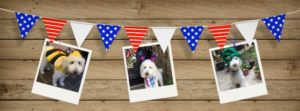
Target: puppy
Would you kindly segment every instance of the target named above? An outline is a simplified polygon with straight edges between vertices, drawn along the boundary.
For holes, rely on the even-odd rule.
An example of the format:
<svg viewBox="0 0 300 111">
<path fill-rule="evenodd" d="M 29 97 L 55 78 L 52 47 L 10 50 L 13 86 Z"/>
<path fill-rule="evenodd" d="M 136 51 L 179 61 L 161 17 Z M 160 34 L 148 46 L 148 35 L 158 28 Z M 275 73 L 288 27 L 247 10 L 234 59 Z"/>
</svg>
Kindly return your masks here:
<svg viewBox="0 0 300 111">
<path fill-rule="evenodd" d="M 239 57 L 236 56 L 232 57 L 232 58 L 229 64 L 230 66 L 231 72 L 230 77 L 232 85 L 233 90 L 234 89 L 236 88 L 236 84 L 239 84 L 241 88 L 242 87 L 246 87 L 246 83 L 245 78 L 241 69 L 242 61 Z"/>
<path fill-rule="evenodd" d="M 42 75 L 43 74 L 46 67 L 48 71 L 49 69 L 50 71 L 50 66 L 54 67 L 53 81 L 52 79 L 52 81 L 54 86 L 57 86 L 57 82 L 59 79 L 59 84 L 64 87 L 64 83 L 63 82 L 65 78 L 66 77 L 70 75 L 74 78 L 77 75 L 75 74 L 80 74 L 83 72 L 85 65 L 85 59 L 83 58 L 82 57 L 78 51 L 76 51 L 72 53 L 67 57 L 65 53 L 60 49 L 58 49 L 52 46 L 46 46 L 45 49 L 41 63 L 40 71 Z"/>
<path fill-rule="evenodd" d="M 163 82 L 162 71 L 163 73 L 162 69 L 157 69 L 157 68 L 155 64 L 155 63 L 148 59 L 148 60 L 143 61 L 140 67 L 140 73 L 142 78 L 144 78 L 145 83 L 145 87 L 148 88 L 153 88 L 158 87 L 158 81 L 161 87 L 162 86 L 165 84 Z"/>
</svg>

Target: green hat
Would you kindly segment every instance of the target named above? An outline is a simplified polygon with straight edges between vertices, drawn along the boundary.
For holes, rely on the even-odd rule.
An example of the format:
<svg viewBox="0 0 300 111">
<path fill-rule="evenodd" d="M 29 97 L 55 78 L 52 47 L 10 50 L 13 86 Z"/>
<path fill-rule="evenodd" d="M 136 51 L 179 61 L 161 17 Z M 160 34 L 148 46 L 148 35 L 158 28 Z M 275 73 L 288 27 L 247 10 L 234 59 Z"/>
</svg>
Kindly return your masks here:
<svg viewBox="0 0 300 111">
<path fill-rule="evenodd" d="M 229 68 L 229 61 L 231 61 L 232 57 L 236 56 L 240 58 L 241 58 L 241 54 L 237 53 L 237 52 L 234 48 L 230 48 L 228 49 L 224 49 L 222 53 L 222 57 L 223 61 L 225 61 L 227 64 L 227 68 Z"/>
</svg>

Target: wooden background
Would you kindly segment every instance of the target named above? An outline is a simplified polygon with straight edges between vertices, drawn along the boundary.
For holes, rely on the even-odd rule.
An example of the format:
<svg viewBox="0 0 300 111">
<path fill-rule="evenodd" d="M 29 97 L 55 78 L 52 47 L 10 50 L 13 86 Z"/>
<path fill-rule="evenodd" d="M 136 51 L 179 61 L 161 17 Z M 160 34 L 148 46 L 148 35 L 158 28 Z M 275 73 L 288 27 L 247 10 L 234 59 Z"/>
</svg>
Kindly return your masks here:
<svg viewBox="0 0 300 111">
<path fill-rule="evenodd" d="M 150 101 L 134 103 L 129 103 L 129 99 L 125 77 L 125 73 L 121 47 L 131 45 L 125 30 L 122 28 L 117 36 L 110 49 L 106 52 L 98 30 L 94 27 L 81 47 L 93 50 L 91 60 L 81 96 L 81 98 L 78 106 L 72 104 L 33 94 L 31 92 L 32 87 L 44 41 L 47 35 L 42 19 L 39 20 L 24 40 L 21 40 L 16 18 L 14 13 L 0 11 L 0 110 L 112 110 L 226 110 L 230 111 L 237 110 L 275 110 L 300 111 L 300 43 L 300 13 L 289 15 L 287 14 L 282 34 L 282 38 L 279 44 L 264 24 L 260 21 L 254 38 L 257 39 L 268 91 L 268 95 L 257 97 L 235 102 L 220 105 L 208 49 L 218 46 L 213 37 L 207 28 L 205 28 L 194 54 L 189 47 L 179 29 L 176 30 L 171 42 L 179 96 L 175 97 Z M 295 11 L 300 9 L 300 0 L 205 0 L 201 1 L 193 0 L 132 0 L 128 1 L 122 0 L 0 0 L 0 7 L 12 10 L 36 15 L 75 21 L 118 25 L 141 26 L 183 26 L 206 25 L 229 23 L 254 19 L 258 19 L 279 14 Z M 75 38 L 69 23 L 67 23 L 61 33 L 61 42 L 69 43 L 76 46 Z M 245 41 L 236 28 L 236 36 L 241 41 Z M 149 30 L 152 40 L 156 39 L 152 30 Z M 229 36 L 233 36 L 233 26 L 232 28 Z"/>
</svg>

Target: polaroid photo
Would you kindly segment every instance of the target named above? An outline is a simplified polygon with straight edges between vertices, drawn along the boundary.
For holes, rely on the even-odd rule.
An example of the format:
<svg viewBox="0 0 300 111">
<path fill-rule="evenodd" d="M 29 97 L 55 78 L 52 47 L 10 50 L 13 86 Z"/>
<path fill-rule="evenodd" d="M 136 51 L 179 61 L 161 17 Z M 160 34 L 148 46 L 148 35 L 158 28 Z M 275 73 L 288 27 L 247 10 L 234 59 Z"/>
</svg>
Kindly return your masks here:
<svg viewBox="0 0 300 111">
<path fill-rule="evenodd" d="M 56 41 L 54 41 L 51 45 L 49 39 L 45 39 L 44 46 L 42 51 L 33 86 L 32 93 L 48 97 L 78 105 L 83 86 L 88 68 L 92 52 L 91 50 L 86 49 Z"/>
<path fill-rule="evenodd" d="M 264 77 L 263 69 L 261 63 L 261 61 L 258 49 L 257 41 L 253 40 L 254 42 L 250 45 L 246 42 L 236 43 L 234 47 L 234 45 L 226 45 L 222 51 L 219 47 L 215 48 L 209 49 L 212 65 L 214 73 L 215 79 L 220 101 L 220 104 L 236 101 L 249 98 L 268 94 Z"/>
<path fill-rule="evenodd" d="M 159 43 L 152 43 L 144 44 L 140 45 L 137 51 L 134 51 L 132 46 L 123 47 L 123 52 L 125 68 L 126 75 L 129 94 L 130 102 L 136 102 L 157 99 L 178 96 L 176 84 L 176 81 L 172 55 L 171 46 L 170 44 L 164 54 Z"/>
</svg>

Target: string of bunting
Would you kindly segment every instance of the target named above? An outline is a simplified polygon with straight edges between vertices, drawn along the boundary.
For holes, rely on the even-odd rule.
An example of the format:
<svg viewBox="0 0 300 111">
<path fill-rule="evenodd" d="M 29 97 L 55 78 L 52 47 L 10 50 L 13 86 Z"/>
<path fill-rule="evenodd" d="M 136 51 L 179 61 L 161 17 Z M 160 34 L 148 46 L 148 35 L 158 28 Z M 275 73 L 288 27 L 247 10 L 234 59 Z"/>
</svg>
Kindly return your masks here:
<svg viewBox="0 0 300 111">
<path fill-rule="evenodd" d="M 221 49 L 222 50 L 225 44 L 232 24 L 236 25 L 248 44 L 251 44 L 255 34 L 259 19 L 255 20 L 251 20 L 240 22 L 233 23 L 221 24 L 203 26 L 189 26 L 179 27 L 183 35 L 191 49 L 193 53 L 194 52 L 201 35 L 205 27 L 209 27 L 208 28 Z M 15 13 L 18 23 L 22 40 L 23 40 L 35 24 L 39 18 L 43 19 L 50 43 L 54 41 L 64 26 L 68 22 L 67 20 L 63 20 L 33 15 L 9 10 L 1 8 L 0 9 L 1 10 Z M 114 39 L 117 35 L 119 31 L 122 26 L 118 25 L 110 25 L 79 22 L 74 21 L 70 21 L 71 26 L 78 46 L 80 47 L 89 33 L 93 26 L 96 25 L 102 39 L 102 40 L 107 52 L 110 47 Z M 123 26 L 126 32 L 135 52 L 137 50 L 149 28 L 152 28 L 153 31 L 164 52 L 166 49 L 177 27 L 150 27 L 128 26 Z M 261 19 L 268 28 L 274 37 L 280 42 L 282 30 L 284 24 L 285 16 L 291 14 L 295 13 L 300 12 L 299 10 L 293 12 L 267 17 Z"/>
</svg>

